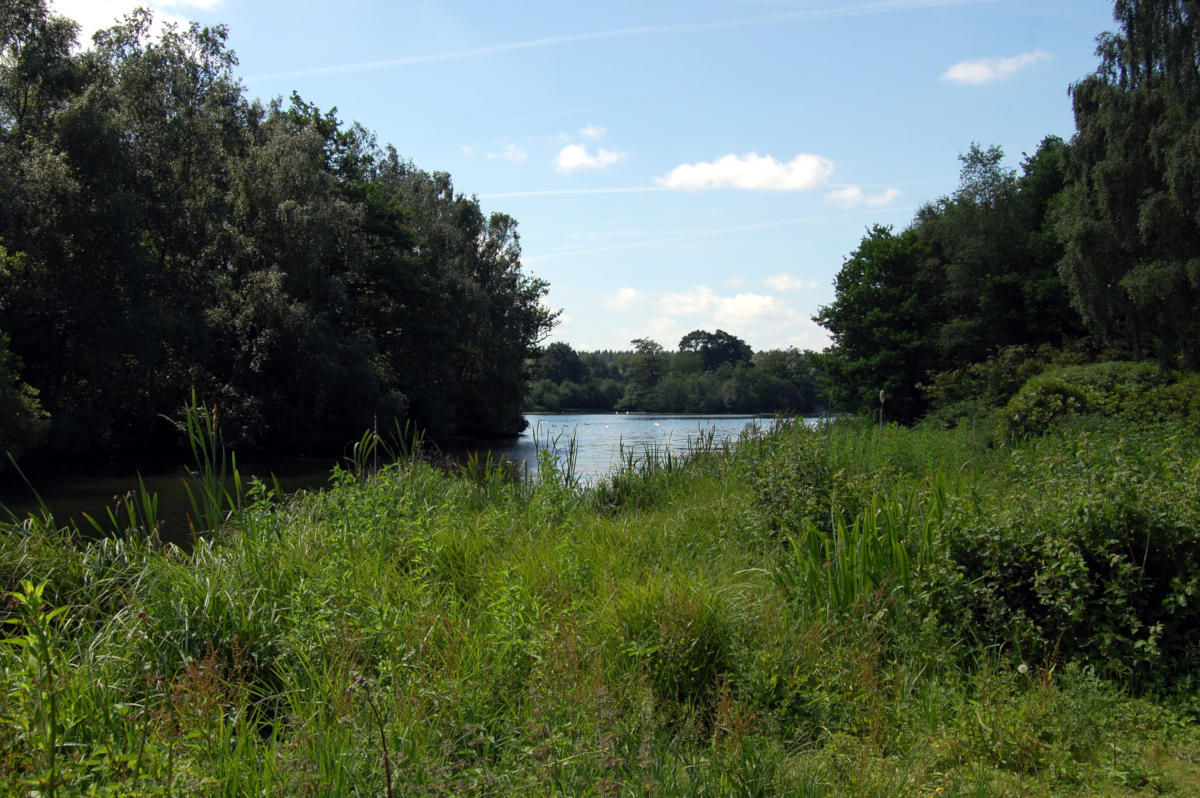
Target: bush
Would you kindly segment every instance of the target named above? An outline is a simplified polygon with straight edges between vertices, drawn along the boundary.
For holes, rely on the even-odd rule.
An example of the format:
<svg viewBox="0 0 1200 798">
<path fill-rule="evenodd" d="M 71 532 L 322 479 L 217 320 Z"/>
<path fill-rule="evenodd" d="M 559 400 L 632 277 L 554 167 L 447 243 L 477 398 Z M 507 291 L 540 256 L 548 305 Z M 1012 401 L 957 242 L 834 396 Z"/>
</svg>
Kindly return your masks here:
<svg viewBox="0 0 1200 798">
<path fill-rule="evenodd" d="M 1014 452 L 1004 495 L 973 496 L 971 504 L 961 504 L 944 531 L 947 560 L 933 590 L 936 609 L 965 640 L 1005 641 L 1040 659 L 1083 662 L 1113 676 L 1137 677 L 1140 683 L 1165 685 L 1190 673 L 1200 648 L 1200 460 L 1191 441 L 1167 426 L 1131 431 L 1118 420 L 1094 430 L 1072 427 Z"/>
<path fill-rule="evenodd" d="M 10 453 L 15 457 L 43 442 L 49 426 L 49 415 L 41 409 L 38 398 L 38 391 L 18 379 L 12 364 L 12 357 L 8 349 L 8 338 L 0 332 L 0 471 L 7 465 L 6 453 Z"/>
<path fill-rule="evenodd" d="M 1164 371 L 1149 363 L 1112 362 L 1060 368 L 1045 372 L 1029 380 L 1001 411 L 999 434 L 1003 437 L 1021 437 L 1041 435 L 1052 425 L 1062 419 L 1090 413 L 1123 417 L 1131 421 L 1163 421 L 1173 418 L 1200 420 L 1200 376 Z"/>
</svg>

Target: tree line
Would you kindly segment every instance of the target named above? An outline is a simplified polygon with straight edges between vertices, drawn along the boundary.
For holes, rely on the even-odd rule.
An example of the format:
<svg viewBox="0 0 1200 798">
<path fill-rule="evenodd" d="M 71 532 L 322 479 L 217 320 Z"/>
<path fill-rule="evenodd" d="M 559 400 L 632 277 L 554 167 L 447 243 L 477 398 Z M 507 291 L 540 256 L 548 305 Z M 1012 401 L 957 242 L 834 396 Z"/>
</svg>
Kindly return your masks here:
<svg viewBox="0 0 1200 798">
<path fill-rule="evenodd" d="M 1023 379 L 1051 363 L 1157 359 L 1164 369 L 1200 369 L 1200 62 L 1200 3 L 1195 0 L 1117 0 L 1114 15 L 1119 31 L 1098 38 L 1099 69 L 1070 87 L 1077 132 L 1067 141 L 1050 136 L 1015 169 L 1005 168 L 1001 149 L 974 145 L 963 155 L 960 183 L 954 194 L 924 205 L 906 229 L 873 226 L 836 276 L 835 299 L 813 318 L 829 330 L 834 345 L 815 360 L 828 375 L 829 398 L 843 410 L 879 409 L 882 390 L 886 416 L 908 422 L 932 412 L 953 423 L 955 415 L 1007 399 Z"/>
<path fill-rule="evenodd" d="M 732 413 L 813 412 L 824 406 L 818 395 L 819 372 L 813 353 L 794 349 L 754 352 L 746 342 L 726 332 L 697 330 L 683 337 L 674 353 L 649 339 L 635 339 L 633 351 L 576 352 L 569 344 L 558 342 L 548 345 L 533 364 L 526 407 L 533 411 L 583 410 L 682 413 Z"/>
<path fill-rule="evenodd" d="M 0 446 L 16 451 L 38 447 L 46 453 L 140 450 L 177 443 L 175 422 L 192 391 L 218 408 L 222 432 L 231 444 L 294 448 L 339 447 L 375 423 L 384 430 L 408 419 L 438 435 L 450 432 L 513 433 L 524 427 L 525 366 L 556 315 L 540 304 L 548 285 L 522 272 L 516 221 L 503 214 L 486 215 L 476 200 L 457 193 L 448 173 L 421 171 L 365 129 L 293 96 L 264 103 L 245 96 L 224 26 L 172 28 L 152 39 L 150 11 L 137 11 L 78 50 L 78 24 L 51 11 L 45 0 L 3 0 L 0 4 Z"/>
</svg>

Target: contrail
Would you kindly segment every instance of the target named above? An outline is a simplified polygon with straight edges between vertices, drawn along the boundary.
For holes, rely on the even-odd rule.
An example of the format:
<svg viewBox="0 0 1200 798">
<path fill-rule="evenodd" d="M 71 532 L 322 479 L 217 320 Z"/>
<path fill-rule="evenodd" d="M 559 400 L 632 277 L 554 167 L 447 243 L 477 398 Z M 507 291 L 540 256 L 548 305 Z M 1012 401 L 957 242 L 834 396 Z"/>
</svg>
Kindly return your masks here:
<svg viewBox="0 0 1200 798">
<path fill-rule="evenodd" d="M 854 212 L 835 214 L 826 214 L 765 222 L 748 225 L 701 231 L 652 240 L 589 249 L 530 256 L 522 259 L 526 265 L 552 259 L 645 247 L 760 229 L 841 219 L 848 217 L 876 215 L 883 212 L 911 212 L 913 207 L 899 207 L 895 208 L 873 208 Z"/>
<path fill-rule="evenodd" d="M 664 187 L 654 186 L 635 186 L 632 187 L 592 188 L 570 189 L 556 189 L 517 191 L 478 195 L 478 199 L 495 199 L 521 197 L 602 194 L 637 193 L 671 191 L 677 190 Z"/>
<path fill-rule="evenodd" d="M 408 132 L 427 132 L 459 129 L 508 122 L 577 114 L 589 112 L 594 109 L 578 109 L 567 111 L 552 112 L 523 116 L 510 117 L 432 128 L 427 128 Z"/>
<path fill-rule="evenodd" d="M 636 27 L 605 31 L 555 36 L 520 42 L 487 46 L 443 53 L 259 75 L 246 78 L 247 82 L 292 77 L 307 77 L 358 72 L 474 58 L 521 50 L 611 38 L 668 33 L 701 32 L 782 22 L 858 16 L 899 11 L 999 2 L 1006 0 L 880 0 L 878 1 L 837 8 L 817 9 L 758 16 L 719 22 Z"/>
</svg>

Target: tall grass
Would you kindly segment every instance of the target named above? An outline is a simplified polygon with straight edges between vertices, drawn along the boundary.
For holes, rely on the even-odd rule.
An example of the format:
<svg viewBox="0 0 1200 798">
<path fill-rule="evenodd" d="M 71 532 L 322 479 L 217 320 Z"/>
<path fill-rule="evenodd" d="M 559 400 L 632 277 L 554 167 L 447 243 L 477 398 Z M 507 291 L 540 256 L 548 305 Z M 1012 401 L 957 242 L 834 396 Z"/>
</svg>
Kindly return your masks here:
<svg viewBox="0 0 1200 798">
<path fill-rule="evenodd" d="M 1168 429 L 1126 437 L 1116 429 L 1080 430 L 1013 449 L 976 450 L 960 435 L 840 424 L 811 430 L 783 422 L 732 442 L 697 438 L 687 455 L 643 450 L 594 485 L 580 485 L 569 462 L 548 449 L 538 477 L 522 479 L 487 457 L 450 470 L 413 455 L 375 457 L 368 438 L 329 491 L 288 497 L 260 483 L 197 494 L 197 518 L 219 522 L 190 551 L 118 538 L 88 541 L 48 523 L 10 524 L 0 537 L 0 576 L 14 596 L 3 611 L 13 644 L 0 648 L 0 783 L 3 794 L 110 795 L 983 795 L 1132 794 L 1187 789 L 1200 751 L 1184 684 L 1168 699 L 1136 696 L 1062 641 L 1057 653 L 1016 647 L 996 622 L 1003 607 L 1033 613 L 1028 595 L 1070 598 L 1042 575 L 1029 595 L 976 577 L 962 540 L 993 564 L 1051 552 L 1016 535 L 1022 517 L 1062 522 L 1061 505 L 1100 507 L 1100 484 L 1158 486 L 1129 495 L 1163 517 L 1189 524 L 1200 446 L 1180 438 L 1164 453 Z M 206 409 L 195 418 L 216 475 L 222 462 Z M 1086 433 L 1094 486 L 1073 463 Z"/>
<path fill-rule="evenodd" d="M 915 487 L 906 497 L 886 496 L 873 498 L 870 506 L 848 524 L 842 512 L 834 507 L 835 520 L 832 534 L 826 534 L 810 519 L 804 518 L 802 533 L 789 537 L 792 556 L 786 567 L 774 572 L 776 581 L 788 591 L 802 596 L 815 606 L 843 610 L 855 607 L 867 598 L 878 599 L 901 591 L 908 592 L 923 570 L 939 557 L 939 531 L 947 500 L 945 479 L 937 473 L 928 503 L 923 503 Z"/>
</svg>

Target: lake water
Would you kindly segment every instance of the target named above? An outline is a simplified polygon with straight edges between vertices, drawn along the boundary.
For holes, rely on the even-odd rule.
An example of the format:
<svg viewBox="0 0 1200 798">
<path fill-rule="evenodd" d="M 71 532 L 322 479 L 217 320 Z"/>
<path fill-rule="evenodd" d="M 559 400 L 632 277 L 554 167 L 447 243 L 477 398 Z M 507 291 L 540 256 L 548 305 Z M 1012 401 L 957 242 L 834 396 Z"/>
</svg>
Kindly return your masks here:
<svg viewBox="0 0 1200 798">
<path fill-rule="evenodd" d="M 473 452 L 515 462 L 522 473 L 527 462 L 530 474 L 536 474 L 537 449 L 550 443 L 563 455 L 573 435 L 577 446 L 576 473 L 585 483 L 595 482 L 618 464 L 622 447 L 641 459 L 648 448 L 685 454 L 689 441 L 712 433 L 716 441 L 737 437 L 749 423 L 770 424 L 770 419 L 723 415 L 635 415 L 631 414 L 527 415 L 531 426 L 515 440 L 450 439 L 436 442 L 440 451 L 460 461 Z M 163 537 L 180 542 L 188 538 L 187 515 L 192 511 L 184 484 L 190 462 L 185 457 L 114 459 L 99 465 L 46 469 L 28 474 L 33 486 L 60 524 L 71 520 L 83 530 L 91 528 L 82 514 L 86 513 L 108 528 L 107 509 L 116 507 L 119 498 L 138 487 L 139 473 L 149 491 L 158 495 Z M 255 475 L 269 484 L 273 475 L 287 492 L 326 488 L 335 461 L 329 458 L 277 457 L 239 458 L 239 469 L 245 482 Z M 20 519 L 40 510 L 33 491 L 9 469 L 0 482 L 0 502 Z"/>
<path fill-rule="evenodd" d="M 770 424 L 772 419 L 745 415 L 640 415 L 610 413 L 605 414 L 552 415 L 526 414 L 530 426 L 517 440 L 486 444 L 472 442 L 459 450 L 452 440 L 442 443 L 442 449 L 453 455 L 468 451 L 491 451 L 492 455 L 519 464 L 528 463 L 531 473 L 536 473 L 537 450 L 550 445 L 564 458 L 573 436 L 577 447 L 575 473 L 587 484 L 605 476 L 620 462 L 622 449 L 627 453 L 632 451 L 638 459 L 645 457 L 647 449 L 663 453 L 667 448 L 677 454 L 687 453 L 689 442 L 712 434 L 717 442 L 738 437 L 749 423 Z"/>
</svg>

